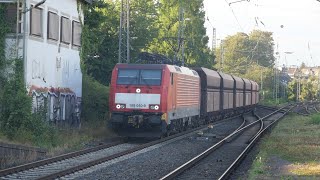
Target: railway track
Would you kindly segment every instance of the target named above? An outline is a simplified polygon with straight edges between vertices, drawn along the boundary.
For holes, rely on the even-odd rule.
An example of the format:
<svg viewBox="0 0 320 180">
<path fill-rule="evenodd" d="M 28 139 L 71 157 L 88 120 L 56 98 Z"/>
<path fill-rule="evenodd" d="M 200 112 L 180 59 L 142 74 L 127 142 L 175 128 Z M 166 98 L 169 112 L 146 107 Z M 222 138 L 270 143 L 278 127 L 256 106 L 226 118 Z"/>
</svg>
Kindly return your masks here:
<svg viewBox="0 0 320 180">
<path fill-rule="evenodd" d="M 142 149 L 149 149 L 162 143 L 169 144 L 176 144 L 179 138 L 182 139 L 203 130 L 208 129 L 207 125 L 158 140 L 142 144 L 125 144 L 122 142 L 117 142 L 120 144 L 115 144 L 103 147 L 93 150 L 87 150 L 80 152 L 70 153 L 69 155 L 65 155 L 21 166 L 0 171 L 0 179 L 53 179 L 58 178 L 67 179 L 81 176 L 96 171 L 91 169 L 103 168 L 103 164 L 109 164 L 117 159 L 122 159 L 126 157 L 130 158 L 132 153 L 133 155 L 138 153 L 146 151 Z M 164 179 L 179 178 L 183 179 L 188 178 L 189 171 L 191 172 L 195 164 L 202 163 L 204 157 L 209 157 L 212 153 L 217 153 L 219 149 L 223 149 L 226 144 L 235 147 L 234 143 L 239 144 L 239 138 L 241 141 L 243 146 L 255 142 L 266 129 L 274 123 L 288 112 L 288 108 L 286 107 L 274 111 L 274 108 L 266 108 L 264 112 L 269 115 L 261 115 L 261 118 L 257 113 L 255 117 L 247 115 L 243 116 L 243 121 L 239 127 L 235 126 L 236 130 L 231 133 L 221 136 L 221 142 L 219 136 L 215 137 L 216 141 L 206 142 L 210 150 L 206 150 L 203 155 L 192 163 L 186 163 L 177 169 L 181 168 L 183 166 L 182 170 L 175 170 L 168 174 L 173 168 L 159 173 L 162 176 L 155 176 L 155 177 Z M 214 127 L 236 117 L 234 117 L 213 124 Z M 185 162 L 196 154 L 195 154 L 186 158 L 185 161 L 180 161 L 177 165 L 181 164 Z M 216 162 L 225 161 L 223 158 L 219 158 Z M 246 129 L 251 129 L 251 132 L 248 134 Z M 216 172 L 220 172 L 220 176 L 223 172 L 214 170 Z M 212 142 L 217 144 L 212 146 Z M 215 175 L 216 178 L 210 178 L 213 179 L 219 178 Z M 202 172 L 199 168 L 197 171 Z M 234 169 L 234 166 L 229 169 Z M 225 166 L 224 170 L 228 168 Z M 150 150 L 146 150 L 147 153 Z"/>
<path fill-rule="evenodd" d="M 0 142 L 0 169 L 8 168 L 14 166 L 24 163 L 32 162 L 38 160 L 43 159 L 47 157 L 47 151 L 48 150 L 39 148 L 21 145 L 6 143 Z"/>
<path fill-rule="evenodd" d="M 178 134 L 154 141 L 146 143 L 139 145 L 136 144 L 134 145 L 126 143 L 125 144 L 123 140 L 109 144 L 67 154 L 48 159 L 43 160 L 3 170 L 0 170 L 0 179 L 53 179 L 65 176 L 73 173 L 93 166 L 101 163 L 106 162 L 119 157 L 127 155 L 151 146 L 183 136 L 190 134 L 193 134 L 197 131 L 207 128 L 207 125 L 200 127 L 183 132 Z M 215 123 L 215 125 L 231 119 L 231 118 Z M 119 146 L 123 146 L 120 149 Z"/>
<path fill-rule="evenodd" d="M 62 162 L 67 160 L 70 159 L 83 156 L 87 154 L 96 152 L 115 146 L 122 144 L 124 142 L 123 140 L 119 140 L 119 141 L 112 143 L 91 148 L 74 152 L 54 157 L 26 164 L 6 169 L 2 170 L 0 170 L 0 179 L 15 179 L 13 178 L 19 179 L 23 178 L 28 177 L 28 171 L 32 171 L 37 169 L 41 169 L 42 166 L 47 166 L 51 164 L 55 164 L 55 162 L 58 166 L 58 162 Z M 36 180 L 36 176 L 31 176 L 29 177 L 34 177 Z"/>
<path fill-rule="evenodd" d="M 256 116 L 256 120 L 252 119 L 249 122 L 248 120 L 246 125 L 236 130 L 226 137 L 220 141 L 185 163 L 175 169 L 161 178 L 161 180 L 174 179 L 202 179 L 226 179 L 257 141 L 261 135 L 281 118 L 291 111 L 294 106 L 289 104 L 288 106 L 278 109 L 267 115 L 263 117 Z M 235 138 L 233 137 L 238 136 Z"/>
<path fill-rule="evenodd" d="M 294 112 L 299 115 L 306 116 L 307 116 L 311 115 L 315 113 L 319 113 L 319 109 L 318 107 L 319 103 L 317 102 L 303 102 L 305 103 L 300 103 L 294 108 L 293 112 Z"/>
</svg>

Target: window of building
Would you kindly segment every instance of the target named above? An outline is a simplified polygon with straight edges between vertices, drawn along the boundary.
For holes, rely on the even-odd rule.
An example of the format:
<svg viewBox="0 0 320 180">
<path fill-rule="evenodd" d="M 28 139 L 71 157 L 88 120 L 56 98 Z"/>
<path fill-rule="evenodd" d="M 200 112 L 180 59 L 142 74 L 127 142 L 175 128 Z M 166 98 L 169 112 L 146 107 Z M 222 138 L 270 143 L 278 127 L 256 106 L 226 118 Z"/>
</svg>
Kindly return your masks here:
<svg viewBox="0 0 320 180">
<path fill-rule="evenodd" d="M 72 24 L 72 45 L 79 46 L 81 46 L 81 24 L 79 22 L 73 21 Z"/>
<path fill-rule="evenodd" d="M 31 23 L 30 30 L 30 34 L 33 35 L 37 36 L 42 37 L 43 32 L 42 25 L 43 25 L 42 18 L 42 11 L 43 11 L 42 9 L 37 7 L 38 8 L 33 8 L 31 9 L 30 18 L 30 25 Z"/>
<path fill-rule="evenodd" d="M 56 13 L 50 12 L 48 12 L 48 25 L 47 38 L 49 39 L 58 41 L 59 39 L 59 17 Z"/>
<path fill-rule="evenodd" d="M 68 18 L 64 17 L 61 17 L 61 42 L 68 44 L 70 44 L 71 40 L 71 22 Z"/>
<path fill-rule="evenodd" d="M 8 5 L 6 11 L 6 15 L 5 20 L 7 24 L 8 24 L 10 29 L 10 33 L 16 33 L 17 31 L 17 4 L 15 3 L 11 3 L 9 4 Z M 18 25 L 18 33 L 21 33 L 21 12 L 20 14 L 20 21 Z"/>
</svg>

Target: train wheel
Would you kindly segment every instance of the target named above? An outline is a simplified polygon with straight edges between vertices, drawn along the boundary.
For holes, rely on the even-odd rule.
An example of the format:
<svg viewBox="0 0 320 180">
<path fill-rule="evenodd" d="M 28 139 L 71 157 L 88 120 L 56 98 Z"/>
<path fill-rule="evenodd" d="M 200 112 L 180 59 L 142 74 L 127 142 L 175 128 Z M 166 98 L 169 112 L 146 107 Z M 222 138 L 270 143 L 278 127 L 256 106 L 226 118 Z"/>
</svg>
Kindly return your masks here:
<svg viewBox="0 0 320 180">
<path fill-rule="evenodd" d="M 161 126 L 161 135 L 162 133 L 161 138 L 168 137 L 169 135 L 169 130 L 170 132 L 169 127 L 165 121 L 162 121 Z"/>
<path fill-rule="evenodd" d="M 186 131 L 188 128 L 188 121 L 185 121 L 183 129 L 183 131 Z"/>
</svg>

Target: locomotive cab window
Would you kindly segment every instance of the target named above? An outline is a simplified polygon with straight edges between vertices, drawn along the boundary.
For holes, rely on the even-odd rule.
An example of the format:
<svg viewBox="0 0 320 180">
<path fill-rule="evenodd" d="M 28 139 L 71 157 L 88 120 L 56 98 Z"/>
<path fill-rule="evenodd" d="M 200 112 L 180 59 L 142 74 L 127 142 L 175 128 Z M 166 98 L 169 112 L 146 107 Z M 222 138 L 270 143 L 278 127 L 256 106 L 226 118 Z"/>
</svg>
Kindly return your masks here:
<svg viewBox="0 0 320 180">
<path fill-rule="evenodd" d="M 161 85 L 161 70 L 141 70 L 140 83 L 140 84 L 147 85 Z"/>
<path fill-rule="evenodd" d="M 128 85 L 151 85 L 156 86 L 161 85 L 161 79 L 162 73 L 160 69 L 158 70 L 146 70 L 128 69 L 119 69 L 118 72 L 117 84 Z"/>
<path fill-rule="evenodd" d="M 139 76 L 139 70 L 129 69 L 119 69 L 118 71 L 118 75 L 117 84 L 130 85 L 130 84 L 134 85 L 138 84 Z"/>
</svg>

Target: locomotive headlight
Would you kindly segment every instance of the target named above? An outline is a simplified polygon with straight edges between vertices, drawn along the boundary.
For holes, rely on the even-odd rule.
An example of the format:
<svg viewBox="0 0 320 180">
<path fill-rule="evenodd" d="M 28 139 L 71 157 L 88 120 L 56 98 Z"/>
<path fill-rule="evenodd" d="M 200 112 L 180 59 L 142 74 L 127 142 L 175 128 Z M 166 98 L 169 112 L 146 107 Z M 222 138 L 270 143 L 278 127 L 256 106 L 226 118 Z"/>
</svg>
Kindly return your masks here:
<svg viewBox="0 0 320 180">
<path fill-rule="evenodd" d="M 124 109 L 125 107 L 126 106 L 122 104 L 121 106 L 120 104 L 121 109 Z"/>
<path fill-rule="evenodd" d="M 140 87 L 139 89 L 138 87 L 136 90 L 136 93 L 140 93 L 141 91 Z"/>
<path fill-rule="evenodd" d="M 151 105 L 148 107 L 152 110 L 159 110 L 159 105 Z"/>
<path fill-rule="evenodd" d="M 116 106 L 117 109 L 120 109 L 121 107 L 120 103 L 119 105 L 118 103 Z"/>
</svg>

